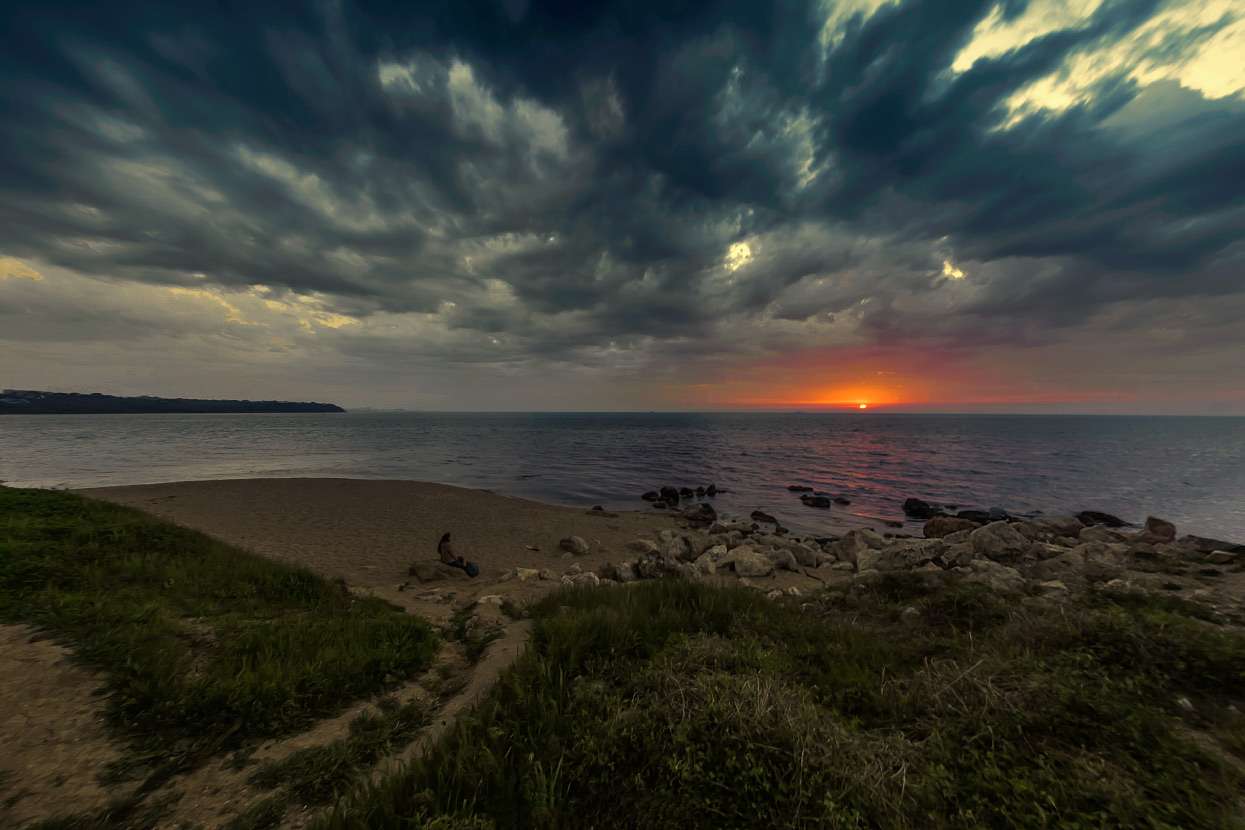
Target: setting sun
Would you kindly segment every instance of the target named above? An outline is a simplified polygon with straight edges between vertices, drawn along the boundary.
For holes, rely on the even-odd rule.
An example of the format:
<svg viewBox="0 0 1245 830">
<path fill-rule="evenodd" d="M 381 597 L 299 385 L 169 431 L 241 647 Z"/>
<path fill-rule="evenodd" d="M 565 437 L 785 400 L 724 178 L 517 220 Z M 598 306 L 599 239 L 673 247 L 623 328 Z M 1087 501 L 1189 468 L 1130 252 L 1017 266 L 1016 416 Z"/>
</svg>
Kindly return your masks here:
<svg viewBox="0 0 1245 830">
<path fill-rule="evenodd" d="M 863 409 L 862 410 L 867 408 L 867 404 L 863 404 L 863 403 L 859 405 L 859 409 Z"/>
</svg>

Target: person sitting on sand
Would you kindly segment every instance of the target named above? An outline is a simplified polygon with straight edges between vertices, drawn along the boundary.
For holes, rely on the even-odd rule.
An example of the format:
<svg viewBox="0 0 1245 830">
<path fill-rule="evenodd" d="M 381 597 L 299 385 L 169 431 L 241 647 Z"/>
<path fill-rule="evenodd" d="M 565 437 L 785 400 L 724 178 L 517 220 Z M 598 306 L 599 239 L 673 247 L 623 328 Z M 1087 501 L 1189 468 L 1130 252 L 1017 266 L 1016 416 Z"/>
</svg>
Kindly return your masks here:
<svg viewBox="0 0 1245 830">
<path fill-rule="evenodd" d="M 473 567 L 467 567 L 473 563 L 468 563 L 463 557 L 455 555 L 452 546 L 450 533 L 446 532 L 442 537 L 438 545 L 438 551 L 441 563 L 464 570 L 473 577 L 477 574 L 472 573 Z"/>
</svg>

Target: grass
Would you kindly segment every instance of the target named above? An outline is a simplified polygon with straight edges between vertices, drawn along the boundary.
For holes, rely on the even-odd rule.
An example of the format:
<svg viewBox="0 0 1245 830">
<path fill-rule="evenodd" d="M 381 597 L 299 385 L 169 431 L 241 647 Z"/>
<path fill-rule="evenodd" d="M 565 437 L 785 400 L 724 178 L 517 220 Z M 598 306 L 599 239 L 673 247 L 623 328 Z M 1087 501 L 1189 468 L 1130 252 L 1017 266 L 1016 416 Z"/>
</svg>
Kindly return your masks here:
<svg viewBox="0 0 1245 830">
<path fill-rule="evenodd" d="M 113 779 L 147 776 L 144 789 L 155 788 L 172 773 L 195 766 L 212 755 L 299 730 L 360 700 L 417 675 L 431 663 L 437 639 L 427 624 L 378 599 L 351 597 L 341 586 L 301 569 L 270 561 L 130 509 L 54 491 L 0 488 L 0 622 L 33 624 L 72 650 L 75 658 L 107 674 L 106 716 L 116 735 L 129 743 L 130 753 L 113 771 Z"/>
<path fill-rule="evenodd" d="M 462 643 L 464 655 L 472 666 L 478 663 L 488 645 L 504 635 L 500 626 L 493 626 L 483 629 L 479 627 L 475 611 L 478 603 L 473 602 L 454 610 L 450 625 L 445 632 L 446 639 Z"/>
<path fill-rule="evenodd" d="M 355 828 L 489 827 L 493 828 L 754 827 L 929 828 L 1243 827 L 1235 803 L 1245 779 L 1238 767 L 1194 736 L 1207 735 L 1229 750 L 1245 745 L 1245 730 L 1234 699 L 1245 681 L 1245 639 L 1210 626 L 1207 608 L 1177 599 L 1093 590 L 1061 603 L 902 574 L 801 602 L 768 602 L 755 591 L 661 581 L 625 587 L 559 591 L 528 609 L 536 621 L 529 647 L 496 688 L 407 770 L 344 800 L 315 826 L 320 830 Z M 916 620 L 900 618 L 908 606 L 918 609 Z M 1181 696 L 1193 702 L 1194 712 L 1177 704 Z"/>
<path fill-rule="evenodd" d="M 378 714 L 362 714 L 351 723 L 349 737 L 324 746 L 313 747 L 300 751 L 279 763 L 262 765 L 248 780 L 251 785 L 267 789 L 281 787 L 293 798 L 305 804 L 327 804 L 358 783 L 368 770 L 389 751 L 407 745 L 429 721 L 428 713 L 415 702 Z"/>
</svg>

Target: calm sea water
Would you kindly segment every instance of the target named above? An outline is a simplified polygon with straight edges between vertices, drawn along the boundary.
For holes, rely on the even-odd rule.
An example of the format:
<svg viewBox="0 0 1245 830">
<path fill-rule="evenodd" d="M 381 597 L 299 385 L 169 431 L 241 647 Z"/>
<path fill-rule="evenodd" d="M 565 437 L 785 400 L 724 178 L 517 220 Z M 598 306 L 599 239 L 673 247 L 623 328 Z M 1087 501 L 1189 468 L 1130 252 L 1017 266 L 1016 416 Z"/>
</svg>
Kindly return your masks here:
<svg viewBox="0 0 1245 830">
<path fill-rule="evenodd" d="M 712 483 L 729 491 L 712 500 L 720 512 L 741 515 L 762 508 L 796 531 L 808 533 L 903 519 L 901 504 L 909 496 L 965 508 L 1001 507 L 1015 513 L 1104 510 L 1136 523 L 1153 514 L 1175 522 L 1180 531 L 1245 542 L 1245 417 L 1001 416 L 893 415 L 873 412 L 837 414 L 450 414 L 436 413 L 297 415 L 186 415 L 8 416 L 0 419 L 0 478 L 10 485 L 65 488 L 244 477 L 340 477 L 414 479 L 485 489 L 551 503 L 617 509 L 651 509 L 638 495 L 665 484 L 694 487 Z M 804 507 L 786 487 L 802 483 L 852 500 L 829 510 Z M 920 532 L 913 522 L 903 532 Z"/>
</svg>

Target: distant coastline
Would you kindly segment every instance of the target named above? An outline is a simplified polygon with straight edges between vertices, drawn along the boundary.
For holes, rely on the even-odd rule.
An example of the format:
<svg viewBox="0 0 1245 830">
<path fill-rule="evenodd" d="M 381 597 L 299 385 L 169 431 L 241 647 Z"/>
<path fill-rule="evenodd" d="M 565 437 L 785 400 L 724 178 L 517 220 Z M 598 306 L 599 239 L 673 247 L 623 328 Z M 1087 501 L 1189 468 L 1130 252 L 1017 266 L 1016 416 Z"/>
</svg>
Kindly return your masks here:
<svg viewBox="0 0 1245 830">
<path fill-rule="evenodd" d="M 171 413 L 306 413 L 346 412 L 343 408 L 334 404 L 309 402 L 230 400 L 114 396 L 97 393 L 62 393 L 7 389 L 0 393 L 0 414 L 148 414 Z"/>
</svg>

